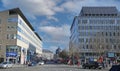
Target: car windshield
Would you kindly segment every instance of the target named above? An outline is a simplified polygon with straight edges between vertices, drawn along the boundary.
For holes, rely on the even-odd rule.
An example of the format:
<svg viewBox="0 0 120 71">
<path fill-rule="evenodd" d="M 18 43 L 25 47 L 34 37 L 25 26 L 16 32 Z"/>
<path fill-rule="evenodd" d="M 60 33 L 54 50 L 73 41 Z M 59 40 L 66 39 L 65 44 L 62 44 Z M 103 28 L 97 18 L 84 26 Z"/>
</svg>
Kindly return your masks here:
<svg viewBox="0 0 120 71">
<path fill-rule="evenodd" d="M 8 64 L 8 62 L 4 62 L 1 64 Z"/>
</svg>

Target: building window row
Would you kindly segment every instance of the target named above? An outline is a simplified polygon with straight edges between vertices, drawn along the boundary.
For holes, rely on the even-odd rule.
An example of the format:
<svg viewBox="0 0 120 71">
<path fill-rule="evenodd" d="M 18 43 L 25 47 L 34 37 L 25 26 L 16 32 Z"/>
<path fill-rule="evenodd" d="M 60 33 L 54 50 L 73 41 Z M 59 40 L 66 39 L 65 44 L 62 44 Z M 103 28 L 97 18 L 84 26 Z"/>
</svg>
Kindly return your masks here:
<svg viewBox="0 0 120 71">
<path fill-rule="evenodd" d="M 22 41 L 27 44 L 30 43 L 28 41 L 19 35 L 17 35 L 17 39 L 18 39 Z"/>
<path fill-rule="evenodd" d="M 79 36 L 120 36 L 120 32 L 79 32 Z"/>
<path fill-rule="evenodd" d="M 116 38 L 89 38 L 83 39 L 85 38 L 79 38 L 79 42 L 82 43 L 120 43 L 120 39 Z"/>
<path fill-rule="evenodd" d="M 18 27 L 18 31 L 19 29 L 21 33 L 25 34 L 25 36 L 30 38 L 33 42 L 36 42 L 36 40 L 39 41 L 38 38 L 34 37 L 36 36 L 32 34 L 36 34 L 31 32 L 33 31 L 30 31 L 30 30 L 25 24 L 22 20 L 19 19 L 18 22 L 18 24 L 22 26 L 22 28 L 23 26 L 25 30 L 31 34 L 31 36 L 30 36 L 27 34 L 21 29 L 19 28 L 21 27 Z M 37 45 L 39 45 L 39 43 L 34 43 Z M 34 38 L 34 39 L 33 40 L 33 38 Z"/>
<path fill-rule="evenodd" d="M 81 30 L 120 30 L 120 26 L 79 26 L 78 29 Z"/>
<path fill-rule="evenodd" d="M 31 41 L 34 42 L 36 45 L 40 45 L 38 43 L 35 43 L 36 41 L 35 39 L 32 39 L 33 38 L 24 32 L 22 29 L 18 26 L 18 31 L 26 36 L 25 37 L 29 38 Z M 24 42 L 29 43 L 23 40 Z M 22 39 L 19 39 L 22 40 Z M 18 36 L 19 37 L 19 36 Z M 22 37 L 21 37 L 22 38 Z"/>
<path fill-rule="evenodd" d="M 87 24 L 88 22 L 88 20 L 82 20 L 82 24 Z"/>
<path fill-rule="evenodd" d="M 118 15 L 116 14 L 83 14 L 83 16 L 89 16 L 87 17 L 92 16 L 101 17 L 99 16 L 106 17 L 106 16 L 109 17 L 107 16 L 113 17 Z"/>
<path fill-rule="evenodd" d="M 82 49 L 93 49 L 97 50 L 102 49 L 108 49 L 109 50 L 114 49 L 117 50 L 115 49 L 120 49 L 120 45 L 98 45 L 94 44 L 96 45 L 89 44 L 91 45 L 88 44 L 86 45 L 82 45 Z"/>
<path fill-rule="evenodd" d="M 19 24 L 23 27 L 24 27 L 25 30 L 31 34 L 33 34 L 28 28 L 23 21 L 19 19 L 18 21 L 18 25 Z"/>
<path fill-rule="evenodd" d="M 10 25 L 7 27 L 7 31 L 16 31 L 17 30 L 17 26 Z"/>
<path fill-rule="evenodd" d="M 16 52 L 16 53 L 21 51 L 21 48 L 16 46 L 17 45 L 6 45 L 6 52 Z"/>
<path fill-rule="evenodd" d="M 79 24 L 115 24 L 115 20 L 111 19 L 113 20 L 78 20 Z M 119 21 L 116 22 L 119 24 Z"/>
<path fill-rule="evenodd" d="M 115 24 L 115 20 L 89 20 L 89 23 L 92 24 Z"/>
</svg>

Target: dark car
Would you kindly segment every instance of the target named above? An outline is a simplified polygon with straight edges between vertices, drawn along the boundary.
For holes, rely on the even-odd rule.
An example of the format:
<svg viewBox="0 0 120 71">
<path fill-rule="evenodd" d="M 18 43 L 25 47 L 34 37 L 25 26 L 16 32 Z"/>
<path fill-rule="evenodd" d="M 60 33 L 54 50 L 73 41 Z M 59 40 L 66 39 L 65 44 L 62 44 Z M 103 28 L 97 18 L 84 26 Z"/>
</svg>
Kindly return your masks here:
<svg viewBox="0 0 120 71">
<path fill-rule="evenodd" d="M 120 71 L 120 65 L 113 65 L 109 71 Z"/>
<path fill-rule="evenodd" d="M 37 62 L 31 62 L 27 65 L 30 66 L 36 66 L 37 64 Z"/>
<path fill-rule="evenodd" d="M 103 68 L 102 64 L 101 64 L 97 62 L 87 62 L 89 63 L 85 63 L 81 66 L 85 69 L 87 68 L 92 69 L 97 69 L 95 68 L 102 69 Z"/>
</svg>

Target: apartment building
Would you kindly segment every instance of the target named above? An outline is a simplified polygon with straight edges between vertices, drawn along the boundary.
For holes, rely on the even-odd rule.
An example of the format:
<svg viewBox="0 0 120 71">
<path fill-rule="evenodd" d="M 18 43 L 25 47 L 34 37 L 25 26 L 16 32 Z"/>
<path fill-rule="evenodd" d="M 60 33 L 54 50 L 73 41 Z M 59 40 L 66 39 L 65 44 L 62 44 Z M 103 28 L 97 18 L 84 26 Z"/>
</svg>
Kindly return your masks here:
<svg viewBox="0 0 120 71">
<path fill-rule="evenodd" d="M 37 54 L 40 56 L 42 53 L 42 40 L 38 34 L 37 34 L 32 26 L 23 14 L 21 10 L 19 8 L 15 8 L 13 9 L 2 11 L 0 13 L 0 62 L 7 61 L 11 61 L 15 63 L 19 63 L 23 64 L 27 62 L 25 61 L 29 61 L 32 60 L 34 55 Z"/>
<path fill-rule="evenodd" d="M 104 60 L 109 62 L 110 61 L 114 61 L 120 57 L 120 13 L 117 9 L 116 7 L 82 7 L 80 14 L 74 18 L 70 31 L 71 31 L 70 42 L 69 46 L 72 53 L 73 55 L 76 52 L 78 52 L 80 57 L 82 61 L 89 60 L 95 61 L 99 59 L 100 56 L 102 56 Z"/>
</svg>

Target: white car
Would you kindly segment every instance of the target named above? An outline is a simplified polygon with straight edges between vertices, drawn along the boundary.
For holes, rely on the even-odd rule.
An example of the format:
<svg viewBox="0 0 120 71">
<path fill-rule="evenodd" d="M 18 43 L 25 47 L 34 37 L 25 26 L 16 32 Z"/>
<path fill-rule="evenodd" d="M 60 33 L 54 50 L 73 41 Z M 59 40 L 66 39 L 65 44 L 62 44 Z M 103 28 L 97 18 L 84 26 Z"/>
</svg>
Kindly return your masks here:
<svg viewBox="0 0 120 71">
<path fill-rule="evenodd" d="M 12 68 L 13 67 L 13 63 L 9 62 L 3 62 L 0 64 L 0 68 Z"/>
<path fill-rule="evenodd" d="M 41 65 L 44 65 L 44 61 L 41 61 L 37 64 Z"/>
</svg>

